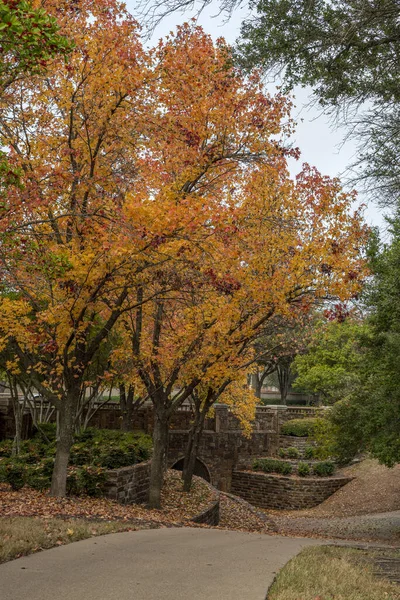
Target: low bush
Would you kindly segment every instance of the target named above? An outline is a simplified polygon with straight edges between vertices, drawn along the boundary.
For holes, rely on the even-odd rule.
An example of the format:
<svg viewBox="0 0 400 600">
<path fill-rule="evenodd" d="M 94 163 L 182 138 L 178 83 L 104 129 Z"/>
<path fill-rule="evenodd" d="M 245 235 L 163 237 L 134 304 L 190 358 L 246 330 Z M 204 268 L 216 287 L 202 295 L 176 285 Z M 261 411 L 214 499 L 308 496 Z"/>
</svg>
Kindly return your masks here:
<svg viewBox="0 0 400 600">
<path fill-rule="evenodd" d="M 278 452 L 278 456 L 283 459 L 287 457 L 287 452 L 285 448 L 279 448 Z"/>
<path fill-rule="evenodd" d="M 104 485 L 107 479 L 106 474 L 107 469 L 101 467 L 87 466 L 82 466 L 80 467 L 71 467 L 68 469 L 67 484 L 67 490 L 69 494 L 78 495 L 101 496 L 102 494 Z"/>
<path fill-rule="evenodd" d="M 260 470 L 266 473 L 276 473 L 284 475 L 289 475 L 292 471 L 292 465 L 287 462 L 274 459 L 256 459 L 253 464 L 253 470 Z"/>
<path fill-rule="evenodd" d="M 313 467 L 313 473 L 318 476 L 325 477 L 331 476 L 334 472 L 335 470 L 335 466 L 333 462 L 329 461 L 323 461 L 316 463 Z"/>
<path fill-rule="evenodd" d="M 25 484 L 25 480 L 24 476 L 25 468 L 24 464 L 16 460 L 9 459 L 4 465 L 2 461 L 1 467 L 1 471 L 0 480 L 8 483 L 14 491 L 21 489 Z"/>
<path fill-rule="evenodd" d="M 299 450 L 297 448 L 293 447 L 289 447 L 288 449 L 287 447 L 287 457 L 291 459 L 295 459 L 299 458 L 300 454 Z"/>
<path fill-rule="evenodd" d="M 310 460 L 314 458 L 315 456 L 315 448 L 312 446 L 307 446 L 304 451 L 304 456 L 305 458 Z"/>
<path fill-rule="evenodd" d="M 300 462 L 298 465 L 298 475 L 302 477 L 308 476 L 310 473 L 310 468 L 308 464 L 303 462 Z"/>
<path fill-rule="evenodd" d="M 299 437 L 307 437 L 312 435 L 317 424 L 319 420 L 316 418 L 305 418 L 303 419 L 293 419 L 288 421 L 282 425 L 281 430 L 281 434 L 284 435 Z"/>
</svg>

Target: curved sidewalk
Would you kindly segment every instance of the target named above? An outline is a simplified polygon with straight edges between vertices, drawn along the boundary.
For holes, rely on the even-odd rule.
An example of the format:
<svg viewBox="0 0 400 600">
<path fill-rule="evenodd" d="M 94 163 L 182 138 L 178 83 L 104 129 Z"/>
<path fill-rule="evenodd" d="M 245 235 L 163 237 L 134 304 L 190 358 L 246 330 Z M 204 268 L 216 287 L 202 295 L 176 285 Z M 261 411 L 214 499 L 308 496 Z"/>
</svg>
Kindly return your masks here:
<svg viewBox="0 0 400 600">
<path fill-rule="evenodd" d="M 319 544 L 321 540 L 293 538 L 207 529 L 185 528 L 173 528 L 121 533 L 93 538 L 42 552 L 0 565 L 0 600 L 254 600 L 265 600 L 266 593 L 277 571 L 304 547 Z"/>
</svg>

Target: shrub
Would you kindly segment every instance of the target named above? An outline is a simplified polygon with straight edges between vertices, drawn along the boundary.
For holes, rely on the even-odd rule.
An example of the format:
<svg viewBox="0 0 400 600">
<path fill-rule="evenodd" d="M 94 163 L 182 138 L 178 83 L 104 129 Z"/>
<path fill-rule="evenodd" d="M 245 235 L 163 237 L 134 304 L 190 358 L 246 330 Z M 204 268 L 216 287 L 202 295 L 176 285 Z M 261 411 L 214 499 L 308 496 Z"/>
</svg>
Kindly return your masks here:
<svg viewBox="0 0 400 600">
<path fill-rule="evenodd" d="M 297 448 L 293 447 L 289 447 L 288 449 L 287 447 L 287 454 L 288 458 L 292 459 L 296 459 L 299 458 L 300 454 L 299 450 Z"/>
<path fill-rule="evenodd" d="M 2 471 L 1 480 L 9 484 L 14 491 L 21 489 L 25 484 L 25 468 L 24 464 L 15 460 L 9 460 L 6 464 L 2 463 L 1 468 Z"/>
<path fill-rule="evenodd" d="M 67 489 L 68 493 L 75 495 L 102 496 L 104 485 L 107 479 L 106 474 L 106 469 L 101 467 L 85 466 L 79 467 L 71 467 L 68 469 L 67 484 Z"/>
<path fill-rule="evenodd" d="M 57 428 L 56 423 L 39 423 L 36 431 L 34 437 L 38 440 L 43 441 L 47 443 L 56 441 L 56 436 Z"/>
<path fill-rule="evenodd" d="M 319 420 L 315 418 L 305 418 L 303 419 L 296 419 L 290 420 L 283 424 L 281 428 L 281 434 L 290 436 L 303 437 L 307 437 L 312 435 L 317 424 Z"/>
<path fill-rule="evenodd" d="M 284 475 L 289 475 L 292 471 L 292 465 L 287 462 L 274 459 L 258 459 L 253 462 L 253 469 L 257 470 L 261 470 L 266 473 L 278 473 Z"/>
<path fill-rule="evenodd" d="M 310 473 L 310 468 L 308 464 L 303 462 L 300 462 L 298 465 L 298 475 L 302 477 L 308 476 Z"/>
<path fill-rule="evenodd" d="M 287 454 L 287 452 L 285 448 L 279 448 L 278 452 L 278 456 L 281 458 L 286 458 Z"/>
<path fill-rule="evenodd" d="M 333 462 L 329 461 L 323 461 L 316 463 L 313 467 L 313 471 L 315 475 L 323 477 L 327 477 L 333 474 L 335 470 L 335 466 Z"/>
<path fill-rule="evenodd" d="M 7 457 L 11 456 L 13 441 L 11 440 L 5 440 L 0 443 L 0 458 L 3 457 Z"/>
<path fill-rule="evenodd" d="M 313 459 L 315 455 L 315 450 L 313 446 L 307 446 L 304 451 L 304 455 L 306 459 Z"/>
</svg>

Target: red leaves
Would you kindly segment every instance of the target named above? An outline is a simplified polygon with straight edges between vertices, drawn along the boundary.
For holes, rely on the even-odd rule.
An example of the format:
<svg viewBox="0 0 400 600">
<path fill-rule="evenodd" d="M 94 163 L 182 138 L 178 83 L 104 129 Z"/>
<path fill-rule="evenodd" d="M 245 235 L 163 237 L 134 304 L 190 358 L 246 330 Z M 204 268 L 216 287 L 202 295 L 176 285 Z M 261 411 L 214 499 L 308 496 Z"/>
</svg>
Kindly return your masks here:
<svg viewBox="0 0 400 600">
<path fill-rule="evenodd" d="M 205 274 L 207 275 L 213 286 L 217 291 L 223 294 L 230 295 L 237 291 L 241 288 L 241 283 L 236 280 L 231 276 L 228 273 L 223 276 L 218 276 L 212 268 L 206 270 Z"/>
<path fill-rule="evenodd" d="M 342 303 L 336 303 L 333 308 L 325 311 L 324 312 L 325 317 L 330 321 L 336 321 L 340 323 L 344 322 L 350 315 L 350 310 L 348 309 L 346 304 Z"/>
</svg>

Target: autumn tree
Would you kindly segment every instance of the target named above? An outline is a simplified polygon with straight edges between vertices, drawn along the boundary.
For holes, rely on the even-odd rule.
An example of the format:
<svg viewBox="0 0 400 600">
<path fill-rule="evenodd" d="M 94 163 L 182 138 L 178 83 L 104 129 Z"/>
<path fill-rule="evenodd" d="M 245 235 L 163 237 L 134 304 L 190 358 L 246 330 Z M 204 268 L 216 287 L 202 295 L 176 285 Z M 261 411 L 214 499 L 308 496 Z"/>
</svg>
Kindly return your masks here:
<svg viewBox="0 0 400 600">
<path fill-rule="evenodd" d="M 139 305 L 124 322 L 131 333 L 130 350 L 138 377 L 154 405 L 155 421 L 150 503 L 159 506 L 168 435 L 168 423 L 173 413 L 201 382 L 213 380 L 217 372 L 240 360 L 272 316 L 285 317 L 293 304 L 307 313 L 315 301 L 328 294 L 346 297 L 356 292 L 364 269 L 360 251 L 365 234 L 359 215 L 350 216 L 349 209 L 353 197 L 342 192 L 338 181 L 322 177 L 317 171 L 306 166 L 295 182 L 290 179 L 286 166 L 287 150 L 281 140 L 291 127 L 288 118 L 289 103 L 281 96 L 272 98 L 264 93 L 257 73 L 246 79 L 231 65 L 229 49 L 221 41 L 216 45 L 200 30 L 185 26 L 160 45 L 156 51 L 157 97 L 161 107 L 152 154 L 156 166 L 153 187 L 154 198 L 171 201 L 168 223 L 179 217 L 182 233 L 179 242 L 163 234 L 167 223 L 161 223 L 158 250 L 169 255 L 175 251 L 177 259 L 160 268 L 156 279 L 136 291 L 133 301 Z M 153 301 L 143 304 L 139 301 L 145 290 L 153 289 Z M 178 211 L 183 205 L 185 217 Z"/>
<path fill-rule="evenodd" d="M 48 63 L 46 76 L 17 80 L 8 89 L 15 99 L 11 109 L 0 116 L 0 135 L 2 144 L 11 148 L 14 162 L 24 175 L 22 189 L 15 188 L 9 193 L 1 222 L 1 245 L 0 258 L 2 281 L 1 317 L 2 345 L 12 342 L 15 352 L 8 365 L 10 371 L 31 377 L 37 390 L 58 408 L 59 418 L 57 451 L 51 491 L 56 495 L 65 495 L 66 470 L 81 390 L 88 384 L 90 366 L 126 306 L 129 288 L 152 261 L 151 256 L 141 260 L 143 250 L 153 242 L 130 223 L 127 195 L 134 192 L 139 196 L 143 189 L 143 170 L 147 167 L 143 149 L 146 96 L 147 60 L 139 42 L 136 24 L 121 6 L 113 2 L 92 2 L 47 2 L 45 7 L 49 14 L 56 16 L 61 33 L 67 32 L 75 45 L 67 63 L 58 56 Z"/>
<path fill-rule="evenodd" d="M 240 362 L 266 322 L 274 315 L 285 317 L 293 304 L 307 312 L 314 301 L 328 294 L 346 298 L 357 292 L 364 268 L 360 251 L 366 231 L 358 215 L 348 213 L 353 196 L 342 193 L 339 182 L 322 177 L 317 171 L 306 166 L 295 182 L 290 179 L 285 161 L 290 152 L 281 140 L 290 132 L 289 103 L 281 94 L 274 98 L 264 94 L 258 74 L 246 78 L 231 64 L 230 51 L 222 40 L 215 45 L 200 29 L 184 26 L 153 51 L 145 52 L 139 42 L 136 25 L 122 6 L 112 0 L 68 2 L 49 0 L 44 8 L 56 16 L 62 32 L 67 31 L 75 45 L 67 64 L 55 57 L 44 76 L 10 85 L 16 99 L 12 109 L 0 118 L 0 139 L 12 149 L 16 164 L 24 174 L 24 189 L 11 192 L 1 224 L 0 262 L 2 277 L 0 312 L 1 349 L 11 342 L 15 351 L 8 365 L 10 372 L 29 376 L 38 390 L 58 409 L 59 421 L 56 458 L 51 493 L 65 495 L 66 470 L 82 388 L 93 383 L 91 376 L 109 378 L 106 365 L 102 374 L 91 367 L 116 327 L 132 370 L 131 381 L 153 400 L 155 416 L 154 445 L 151 478 L 151 505 L 159 506 L 170 416 L 202 381 L 214 381 L 218 373 Z"/>
</svg>

